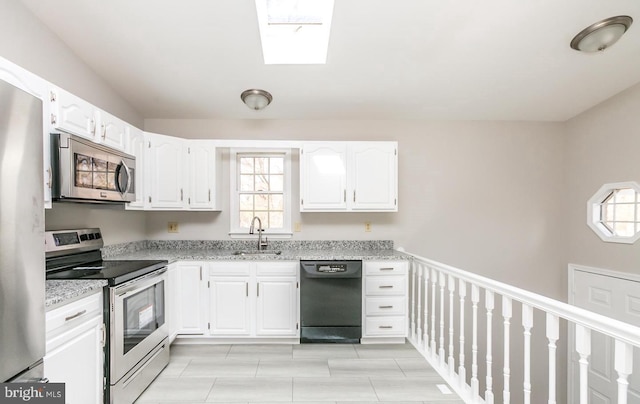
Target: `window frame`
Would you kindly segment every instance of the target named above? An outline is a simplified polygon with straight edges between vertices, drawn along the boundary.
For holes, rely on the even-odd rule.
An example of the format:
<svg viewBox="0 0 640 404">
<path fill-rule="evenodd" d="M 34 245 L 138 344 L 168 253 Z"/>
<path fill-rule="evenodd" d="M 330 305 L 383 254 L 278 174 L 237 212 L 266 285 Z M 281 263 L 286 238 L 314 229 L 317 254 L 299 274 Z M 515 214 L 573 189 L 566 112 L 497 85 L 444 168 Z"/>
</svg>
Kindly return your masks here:
<svg viewBox="0 0 640 404">
<path fill-rule="evenodd" d="M 590 198 L 587 204 L 587 224 L 603 241 L 616 243 L 631 244 L 635 243 L 640 237 L 640 231 L 636 232 L 633 236 L 620 236 L 615 234 L 608 226 L 603 223 L 602 214 L 602 206 L 615 191 L 623 189 L 632 189 L 638 194 L 640 194 L 640 184 L 634 181 L 611 183 L 605 184 Z M 635 210 L 637 212 L 640 205 L 640 198 L 636 197 Z M 635 222 L 637 227 L 640 222 L 640 216 L 636 212 Z"/>
<path fill-rule="evenodd" d="M 281 154 L 284 158 L 283 165 L 284 176 L 283 177 L 283 228 L 279 230 L 264 229 L 263 236 L 268 236 L 274 238 L 291 238 L 293 234 L 292 229 L 292 181 L 291 165 L 292 153 L 291 149 L 281 148 L 230 148 L 230 184 L 229 188 L 230 192 L 230 211 L 229 234 L 231 238 L 244 239 L 255 239 L 256 235 L 250 235 L 247 229 L 239 227 L 240 212 L 239 197 L 240 173 L 238 155 L 263 155 L 266 157 L 274 157 Z"/>
</svg>

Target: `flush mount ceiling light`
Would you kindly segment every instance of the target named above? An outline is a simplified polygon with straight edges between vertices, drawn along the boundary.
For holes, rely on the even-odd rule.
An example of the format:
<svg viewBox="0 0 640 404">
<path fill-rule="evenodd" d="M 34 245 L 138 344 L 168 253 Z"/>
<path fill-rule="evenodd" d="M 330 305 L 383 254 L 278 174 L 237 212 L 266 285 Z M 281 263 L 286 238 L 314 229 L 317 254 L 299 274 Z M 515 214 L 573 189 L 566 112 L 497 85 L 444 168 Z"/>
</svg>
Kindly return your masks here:
<svg viewBox="0 0 640 404">
<path fill-rule="evenodd" d="M 273 98 L 271 94 L 265 90 L 257 89 L 249 89 L 241 93 L 241 98 L 244 103 L 250 108 L 254 110 L 259 110 L 263 109 L 270 104 Z"/>
<path fill-rule="evenodd" d="M 620 38 L 629 28 L 633 21 L 632 17 L 626 16 L 615 16 L 603 20 L 593 24 L 583 30 L 573 38 L 570 44 L 571 48 L 579 51 L 588 52 L 593 52 L 602 51 L 617 42 Z"/>
</svg>

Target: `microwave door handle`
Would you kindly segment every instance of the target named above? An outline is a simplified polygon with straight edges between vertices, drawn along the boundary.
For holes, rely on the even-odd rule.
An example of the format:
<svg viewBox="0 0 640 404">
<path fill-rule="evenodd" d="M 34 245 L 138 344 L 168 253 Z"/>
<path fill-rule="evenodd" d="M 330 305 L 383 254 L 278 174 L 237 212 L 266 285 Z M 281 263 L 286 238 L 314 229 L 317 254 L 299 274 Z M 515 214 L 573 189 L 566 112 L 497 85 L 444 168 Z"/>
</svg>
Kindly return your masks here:
<svg viewBox="0 0 640 404">
<path fill-rule="evenodd" d="M 131 187 L 132 180 L 131 173 L 130 169 L 129 168 L 126 164 L 124 160 L 123 161 L 122 159 L 121 164 L 125 170 L 125 171 L 127 175 L 127 185 L 124 191 L 123 191 L 120 193 L 124 196 L 127 192 L 128 193 Z"/>
</svg>

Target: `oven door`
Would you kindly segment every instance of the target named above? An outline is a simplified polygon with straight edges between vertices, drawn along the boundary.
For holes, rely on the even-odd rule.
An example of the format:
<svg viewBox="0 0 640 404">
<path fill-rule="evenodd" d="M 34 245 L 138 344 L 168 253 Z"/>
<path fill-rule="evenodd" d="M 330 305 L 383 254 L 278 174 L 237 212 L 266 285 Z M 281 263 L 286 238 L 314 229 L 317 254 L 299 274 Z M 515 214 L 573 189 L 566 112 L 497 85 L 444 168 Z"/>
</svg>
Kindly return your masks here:
<svg viewBox="0 0 640 404">
<path fill-rule="evenodd" d="M 110 289 L 110 380 L 113 385 L 147 355 L 168 336 L 166 321 L 165 299 L 167 279 L 166 268 L 160 270 L 127 283 Z"/>
</svg>

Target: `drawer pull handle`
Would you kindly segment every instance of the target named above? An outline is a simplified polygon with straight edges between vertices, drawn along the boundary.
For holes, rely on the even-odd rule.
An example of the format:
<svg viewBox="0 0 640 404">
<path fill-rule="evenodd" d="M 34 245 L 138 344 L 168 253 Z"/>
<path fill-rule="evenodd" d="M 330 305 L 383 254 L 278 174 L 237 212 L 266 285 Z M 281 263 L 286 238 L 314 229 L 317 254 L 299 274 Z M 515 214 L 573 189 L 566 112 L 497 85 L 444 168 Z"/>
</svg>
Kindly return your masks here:
<svg viewBox="0 0 640 404">
<path fill-rule="evenodd" d="M 389 289 L 394 287 L 391 285 L 382 285 L 378 287 L 381 289 Z"/>
<path fill-rule="evenodd" d="M 387 305 L 385 306 L 379 306 L 380 309 L 390 309 L 394 307 L 391 305 Z"/>
<path fill-rule="evenodd" d="M 379 326 L 379 329 L 391 329 L 394 327 L 392 326 Z"/>
<path fill-rule="evenodd" d="M 383 271 L 390 271 L 394 270 L 394 267 L 383 267 L 385 268 L 381 268 L 378 270 Z"/>
<path fill-rule="evenodd" d="M 87 311 L 86 309 L 81 311 L 73 315 L 69 316 L 65 318 L 65 321 L 69 321 L 78 317 L 86 313 Z"/>
</svg>

